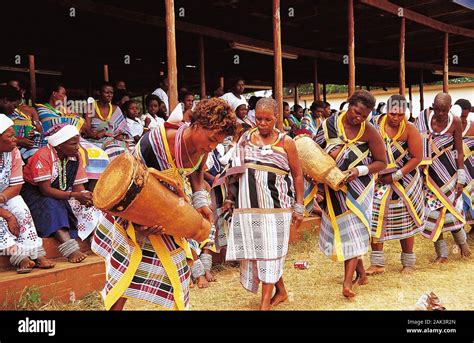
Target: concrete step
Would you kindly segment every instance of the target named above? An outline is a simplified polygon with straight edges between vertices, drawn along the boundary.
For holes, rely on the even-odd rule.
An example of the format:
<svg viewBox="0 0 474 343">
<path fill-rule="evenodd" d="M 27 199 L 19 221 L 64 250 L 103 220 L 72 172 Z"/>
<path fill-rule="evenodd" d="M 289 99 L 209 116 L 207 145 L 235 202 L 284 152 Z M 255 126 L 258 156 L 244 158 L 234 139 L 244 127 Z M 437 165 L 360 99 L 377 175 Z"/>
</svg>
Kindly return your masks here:
<svg viewBox="0 0 474 343">
<path fill-rule="evenodd" d="M 68 302 L 74 297 L 77 301 L 94 290 L 100 291 L 103 287 L 105 282 L 105 264 L 101 257 L 94 255 L 90 255 L 83 262 L 75 264 L 70 263 L 64 258 L 55 258 L 56 266 L 50 269 L 34 269 L 30 274 L 18 274 L 13 267 L 4 270 L 0 272 L 0 309 L 15 309 L 22 294 L 27 287 L 35 287 L 34 292 L 40 293 L 40 303 L 43 304 L 54 298 L 60 301 Z"/>
<path fill-rule="evenodd" d="M 60 244 L 58 240 L 54 238 L 43 238 L 43 246 L 46 252 L 46 256 L 51 259 L 62 258 L 62 256 L 57 248 Z M 0 272 L 4 269 L 8 269 L 11 267 L 8 256 L 0 256 Z M 90 249 L 90 245 L 88 241 L 84 241 L 77 239 L 81 251 L 85 253 L 92 253 Z"/>
</svg>

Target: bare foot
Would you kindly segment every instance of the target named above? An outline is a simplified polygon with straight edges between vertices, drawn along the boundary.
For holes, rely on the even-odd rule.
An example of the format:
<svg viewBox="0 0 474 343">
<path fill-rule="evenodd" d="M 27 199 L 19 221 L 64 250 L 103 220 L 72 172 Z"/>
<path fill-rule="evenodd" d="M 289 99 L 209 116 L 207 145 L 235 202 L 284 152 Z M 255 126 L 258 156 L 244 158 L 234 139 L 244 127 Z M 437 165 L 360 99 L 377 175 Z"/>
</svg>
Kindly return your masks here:
<svg viewBox="0 0 474 343">
<path fill-rule="evenodd" d="M 208 282 L 214 282 L 218 280 L 212 275 L 212 273 L 210 271 L 206 271 L 205 273 L 205 277 Z"/>
<path fill-rule="evenodd" d="M 259 310 L 262 311 L 268 311 L 272 309 L 272 305 L 269 303 L 264 302 L 266 303 L 261 303 Z"/>
<path fill-rule="evenodd" d="M 280 292 L 277 291 L 273 297 L 271 298 L 270 305 L 272 306 L 276 306 L 280 303 L 285 301 L 288 299 L 288 295 L 286 291 Z"/>
<path fill-rule="evenodd" d="M 47 269 L 52 268 L 55 266 L 55 262 L 43 256 L 36 258 L 35 268 L 36 267 L 42 269 Z"/>
<path fill-rule="evenodd" d="M 17 268 L 17 273 L 22 274 L 30 273 L 35 265 L 35 264 L 36 263 L 29 258 L 27 257 L 22 260 Z"/>
<path fill-rule="evenodd" d="M 79 250 L 77 250 L 70 255 L 69 254 L 68 261 L 71 263 L 79 263 L 83 261 L 87 256 L 87 255 L 83 253 Z"/>
<path fill-rule="evenodd" d="M 357 274 L 356 278 L 352 281 L 352 285 L 365 285 L 369 283 L 369 280 L 366 275 Z"/>
<path fill-rule="evenodd" d="M 474 240 L 474 229 L 470 228 L 472 229 L 468 232 L 470 233 L 467 233 L 467 238 L 471 240 Z"/>
<path fill-rule="evenodd" d="M 351 298 L 355 297 L 356 293 L 350 288 L 346 287 L 344 287 L 342 293 L 346 298 Z"/>
<path fill-rule="evenodd" d="M 366 270 L 366 274 L 370 276 L 372 275 L 381 274 L 385 272 L 385 268 L 381 266 L 372 266 L 372 265 Z"/>
<path fill-rule="evenodd" d="M 197 279 L 198 288 L 208 288 L 209 286 L 209 284 L 205 276 L 203 274 L 201 277 L 200 275 Z"/>
<path fill-rule="evenodd" d="M 193 278 L 190 278 L 189 287 L 190 288 L 194 288 L 195 285 L 192 279 Z"/>
<path fill-rule="evenodd" d="M 465 244 L 459 245 L 459 247 L 461 251 L 461 256 L 464 257 L 468 257 L 472 254 L 471 253 L 470 249 L 467 243 L 463 243 Z"/>
<path fill-rule="evenodd" d="M 448 258 L 446 257 L 437 257 L 434 261 L 434 263 L 438 264 L 439 263 L 446 263 L 448 262 Z"/>
<path fill-rule="evenodd" d="M 404 275 L 409 275 L 413 273 L 414 273 L 415 269 L 412 267 L 403 267 L 400 271 L 401 274 Z"/>
</svg>

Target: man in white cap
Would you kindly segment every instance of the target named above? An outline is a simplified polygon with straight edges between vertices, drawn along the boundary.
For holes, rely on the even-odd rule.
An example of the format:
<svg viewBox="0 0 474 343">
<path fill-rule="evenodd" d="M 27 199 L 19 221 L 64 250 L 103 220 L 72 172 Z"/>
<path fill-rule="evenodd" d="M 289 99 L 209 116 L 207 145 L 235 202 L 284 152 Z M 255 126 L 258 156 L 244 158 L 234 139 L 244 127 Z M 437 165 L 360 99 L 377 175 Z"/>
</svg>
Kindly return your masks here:
<svg viewBox="0 0 474 343">
<path fill-rule="evenodd" d="M 46 253 L 42 245 L 42 240 L 38 237 L 34 223 L 29 209 L 23 199 L 20 195 L 20 191 L 24 183 L 23 179 L 22 168 L 23 164 L 20 153 L 16 146 L 13 127 L 13 121 L 3 114 L 0 114 L 0 250 L 4 253 L 11 256 L 10 259 L 11 264 L 17 268 L 17 273 L 29 273 L 35 265 L 40 268 L 50 268 L 54 266 L 53 262 L 45 258 Z"/>
</svg>

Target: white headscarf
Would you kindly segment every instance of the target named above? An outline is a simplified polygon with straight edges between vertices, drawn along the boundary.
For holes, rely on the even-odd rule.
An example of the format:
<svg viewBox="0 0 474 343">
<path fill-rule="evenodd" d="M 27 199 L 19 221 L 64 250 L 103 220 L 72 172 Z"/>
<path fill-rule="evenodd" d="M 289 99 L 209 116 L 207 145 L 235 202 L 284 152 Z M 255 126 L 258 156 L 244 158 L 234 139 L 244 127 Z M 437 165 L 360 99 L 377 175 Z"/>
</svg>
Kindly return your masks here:
<svg viewBox="0 0 474 343">
<path fill-rule="evenodd" d="M 227 100 L 229 104 L 233 110 L 235 112 L 240 105 L 246 105 L 247 107 L 247 103 L 245 99 L 239 99 L 235 97 L 231 99 L 229 99 Z"/>
<path fill-rule="evenodd" d="M 49 144 L 54 147 L 55 147 L 61 144 L 74 137 L 79 135 L 79 131 L 78 130 L 75 126 L 71 125 L 65 125 L 65 126 L 60 129 L 60 130 L 48 137 L 47 138 L 48 144 Z"/>
<path fill-rule="evenodd" d="M 14 122 L 4 114 L 2 113 L 0 113 L 0 134 L 2 134 L 10 127 L 14 125 Z"/>
</svg>

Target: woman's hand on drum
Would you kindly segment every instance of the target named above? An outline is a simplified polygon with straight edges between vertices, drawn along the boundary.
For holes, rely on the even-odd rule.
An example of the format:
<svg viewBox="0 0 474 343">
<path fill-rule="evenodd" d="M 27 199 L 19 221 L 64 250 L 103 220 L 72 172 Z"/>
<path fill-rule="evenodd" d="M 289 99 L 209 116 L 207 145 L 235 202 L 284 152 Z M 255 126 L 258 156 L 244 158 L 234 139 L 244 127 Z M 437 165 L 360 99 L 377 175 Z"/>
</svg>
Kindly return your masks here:
<svg viewBox="0 0 474 343">
<path fill-rule="evenodd" d="M 134 226 L 135 230 L 146 237 L 150 236 L 151 235 L 160 235 L 165 234 L 166 229 L 162 227 L 164 226 L 156 225 L 149 227 L 141 225 L 135 224 Z"/>
<path fill-rule="evenodd" d="M 354 180 L 359 176 L 359 172 L 357 168 L 353 168 L 349 170 L 344 173 L 347 174 L 345 181 L 346 183 Z"/>
<path fill-rule="evenodd" d="M 202 216 L 212 224 L 214 221 L 213 214 L 211 210 L 208 206 L 206 206 L 196 209 Z"/>
<path fill-rule="evenodd" d="M 92 206 L 92 193 L 87 191 L 82 191 L 84 192 L 72 192 L 71 194 L 71 198 L 73 198 L 77 200 L 81 205 L 84 205 L 88 207 Z"/>
</svg>

